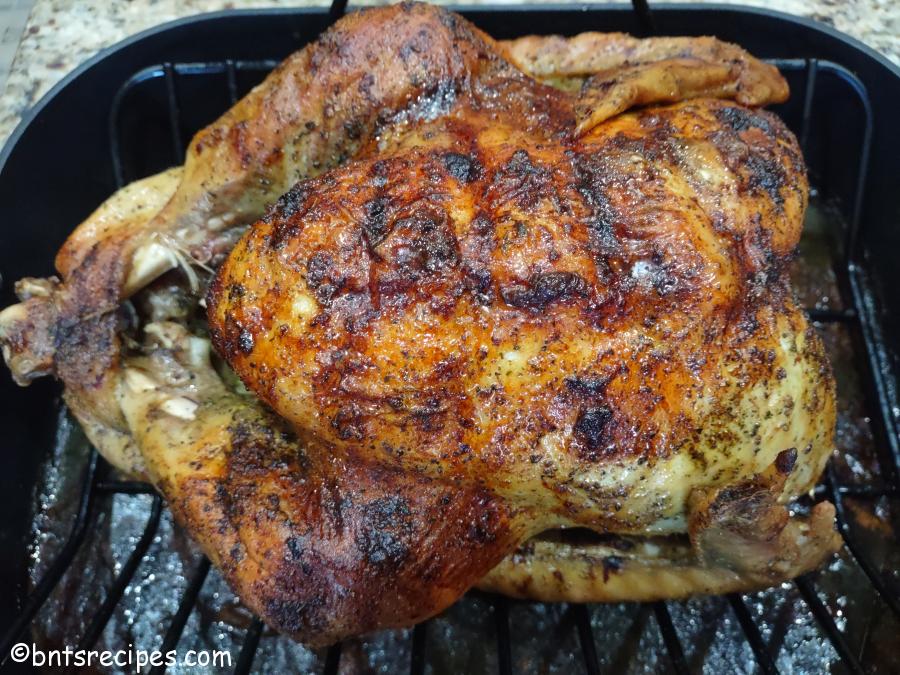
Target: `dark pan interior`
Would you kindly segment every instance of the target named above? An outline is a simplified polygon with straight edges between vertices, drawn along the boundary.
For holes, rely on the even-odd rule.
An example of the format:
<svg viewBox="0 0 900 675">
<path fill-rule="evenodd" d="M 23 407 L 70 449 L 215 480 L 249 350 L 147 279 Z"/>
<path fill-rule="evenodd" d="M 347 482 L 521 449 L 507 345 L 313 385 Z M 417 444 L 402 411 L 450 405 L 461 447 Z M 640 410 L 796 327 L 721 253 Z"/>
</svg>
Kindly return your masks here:
<svg viewBox="0 0 900 675">
<path fill-rule="evenodd" d="M 146 486 L 117 481 L 60 408 L 58 387 L 46 380 L 19 390 L 5 374 L 0 377 L 6 467 L 0 475 L 0 662 L 11 644 L 29 633 L 46 646 L 81 645 L 228 649 L 238 670 L 267 663 L 266 670 L 462 672 L 640 672 L 659 670 L 898 672 L 900 660 L 892 643 L 900 628 L 898 518 L 898 406 L 896 392 L 900 266 L 894 264 L 900 221 L 900 135 L 892 128 L 900 102 L 900 71 L 872 52 L 822 27 L 771 12 L 704 5 L 661 7 L 648 19 L 627 7 L 569 8 L 532 7 L 466 10 L 467 17 L 498 38 L 534 33 L 575 33 L 587 30 L 719 36 L 779 64 L 791 83 L 792 99 L 776 109 L 801 140 L 815 191 L 794 275 L 797 293 L 822 332 L 839 380 L 838 444 L 844 455 L 835 459 L 817 493 L 837 504 L 847 547 L 828 569 L 764 593 L 650 605 L 576 606 L 523 603 L 473 593 L 443 615 L 414 630 L 389 632 L 316 653 L 269 633 L 242 609 L 209 565 L 174 526 L 162 503 Z M 71 229 L 118 186 L 181 161 L 186 141 L 259 81 L 282 58 L 314 38 L 331 20 L 324 10 L 226 12 L 187 20 L 130 39 L 80 69 L 49 94 L 13 135 L 0 157 L 1 240 L 2 307 L 13 301 L 12 280 L 51 273 L 53 255 Z"/>
</svg>

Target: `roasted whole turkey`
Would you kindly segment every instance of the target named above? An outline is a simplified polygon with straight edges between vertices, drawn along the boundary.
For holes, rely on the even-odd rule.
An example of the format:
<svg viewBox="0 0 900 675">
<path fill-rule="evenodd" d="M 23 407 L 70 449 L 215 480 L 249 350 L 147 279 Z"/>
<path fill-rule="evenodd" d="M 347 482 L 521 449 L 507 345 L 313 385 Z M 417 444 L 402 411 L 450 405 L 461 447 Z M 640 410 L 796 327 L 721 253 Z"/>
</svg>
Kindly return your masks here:
<svg viewBox="0 0 900 675">
<path fill-rule="evenodd" d="M 495 41 L 455 14 L 422 4 L 406 4 L 353 13 L 287 60 L 251 93 L 193 139 L 184 165 L 118 191 L 70 236 L 55 259 L 60 278 L 20 280 L 20 302 L 0 313 L 3 354 L 20 384 L 50 373 L 64 382 L 66 402 L 100 452 L 123 473 L 150 481 L 245 602 L 274 628 L 315 645 L 386 627 L 411 625 L 442 610 L 474 586 L 528 599 L 579 601 L 644 600 L 764 588 L 816 567 L 839 546 L 828 502 L 795 514 L 787 504 L 813 487 L 833 449 L 834 385 L 821 343 L 792 298 L 786 272 L 799 238 L 809 190 L 797 141 L 778 118 L 759 107 L 788 97 L 781 74 L 737 47 L 709 38 L 633 38 L 617 33 Z"/>
</svg>

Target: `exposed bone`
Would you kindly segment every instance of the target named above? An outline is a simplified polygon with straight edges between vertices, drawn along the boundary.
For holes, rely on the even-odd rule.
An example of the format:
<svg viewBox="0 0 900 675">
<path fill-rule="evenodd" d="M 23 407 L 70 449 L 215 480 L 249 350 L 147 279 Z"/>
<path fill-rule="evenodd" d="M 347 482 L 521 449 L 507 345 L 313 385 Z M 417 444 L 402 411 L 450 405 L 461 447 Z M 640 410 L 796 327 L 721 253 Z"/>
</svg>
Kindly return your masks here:
<svg viewBox="0 0 900 675">
<path fill-rule="evenodd" d="M 49 328 L 56 319 L 56 308 L 51 298 L 32 297 L 27 300 L 7 308 L 0 313 L 0 341 L 3 356 L 16 382 L 21 386 L 25 386 L 35 379 L 54 372 L 55 337 Z"/>
<path fill-rule="evenodd" d="M 175 345 L 175 335 L 170 331 L 164 323 L 150 323 L 146 325 L 144 330 L 147 335 L 153 337 L 159 346 L 168 349 L 172 349 Z"/>
<path fill-rule="evenodd" d="M 26 277 L 17 282 L 15 286 L 16 295 L 23 301 L 33 297 L 49 297 L 59 284 L 59 280 L 54 277 L 48 278 L 40 278 Z"/>
<path fill-rule="evenodd" d="M 187 359 L 188 363 L 194 366 L 208 366 L 211 347 L 210 341 L 206 339 L 195 337 L 191 337 L 188 341 L 188 347 L 186 351 Z"/>
<path fill-rule="evenodd" d="M 125 383 L 132 392 L 137 393 L 143 393 L 157 389 L 160 385 L 154 380 L 141 371 L 131 368 L 127 368 L 124 373 Z"/>
<path fill-rule="evenodd" d="M 197 292 L 200 286 L 198 278 L 192 267 L 192 263 L 198 262 L 193 260 L 189 253 L 183 251 L 169 243 L 170 249 L 178 264 L 187 277 L 192 292 Z"/>
<path fill-rule="evenodd" d="M 185 397 L 176 397 L 167 400 L 162 403 L 160 408 L 168 414 L 183 420 L 190 421 L 196 419 L 196 412 L 199 407 L 197 403 Z"/>
<path fill-rule="evenodd" d="M 130 271 L 124 287 L 123 296 L 128 297 L 141 289 L 167 271 L 179 265 L 178 259 L 171 249 L 159 241 L 154 239 L 140 246 L 134 254 Z"/>
<path fill-rule="evenodd" d="M 235 220 L 237 214 L 229 211 L 218 216 L 210 217 L 206 223 L 208 231 L 217 231 L 222 229 L 227 226 L 231 225 Z"/>
<path fill-rule="evenodd" d="M 197 266 L 211 273 L 211 269 L 207 267 L 200 261 L 195 259 L 187 248 L 175 238 L 156 232 L 150 241 L 140 246 L 136 251 L 132 259 L 132 266 L 123 291 L 124 297 L 128 297 L 153 281 L 166 272 L 176 267 L 181 268 L 188 280 L 191 290 L 196 293 L 200 287 L 199 279 L 193 267 Z"/>
<path fill-rule="evenodd" d="M 137 181 L 126 186 L 115 193 L 104 202 L 69 236 L 56 258 L 56 267 L 64 279 L 68 279 L 74 270 L 89 258 L 89 254 L 97 245 L 109 245 L 122 240 L 123 235 L 145 238 L 147 224 L 171 198 L 181 180 L 183 173 L 182 167 L 177 167 Z"/>
<path fill-rule="evenodd" d="M 0 338 L 2 338 L 4 331 L 14 324 L 27 320 L 28 314 L 27 308 L 23 302 L 9 306 L 0 313 Z M 8 346 L 4 343 L 4 347 Z"/>
</svg>

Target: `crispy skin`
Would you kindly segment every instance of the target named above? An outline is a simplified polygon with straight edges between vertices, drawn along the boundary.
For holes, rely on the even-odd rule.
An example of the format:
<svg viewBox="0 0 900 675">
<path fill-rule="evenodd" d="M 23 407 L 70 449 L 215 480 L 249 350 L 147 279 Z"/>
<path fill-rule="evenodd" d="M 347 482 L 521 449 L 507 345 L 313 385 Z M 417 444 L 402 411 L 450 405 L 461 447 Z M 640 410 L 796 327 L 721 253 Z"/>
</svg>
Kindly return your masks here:
<svg viewBox="0 0 900 675">
<path fill-rule="evenodd" d="M 729 544 L 729 558 L 738 553 L 751 553 L 751 557 L 740 564 L 718 564 L 703 559 L 702 552 L 683 537 L 619 537 L 605 543 L 563 541 L 558 532 L 528 540 L 477 583 L 477 588 L 514 597 L 550 602 L 598 602 L 649 601 L 684 598 L 700 594 L 719 594 L 748 591 L 766 588 L 820 566 L 841 545 L 840 536 L 834 529 L 834 507 L 825 501 L 815 506 L 808 517 L 787 518 L 785 506 L 770 506 L 768 511 L 745 503 L 738 503 L 748 524 L 761 517 L 784 516 L 784 526 L 769 539 L 757 535 L 741 540 L 741 546 L 733 546 L 735 533 L 728 530 L 729 523 L 717 523 Z"/>
<path fill-rule="evenodd" d="M 120 283 L 131 261 L 131 253 L 145 240 L 158 245 L 166 233 L 150 224 L 175 192 L 183 172 L 178 167 L 135 182 L 118 191 L 74 230 L 58 253 L 55 261 L 62 278 L 36 279 L 26 278 L 16 283 L 16 293 L 22 303 L 6 308 L 0 315 L 0 341 L 5 359 L 16 381 L 23 386 L 36 378 L 52 373 L 65 383 L 64 399 L 95 445 L 116 465 L 139 477 L 142 473 L 140 453 L 132 444 L 120 410 L 112 395 L 117 380 L 118 354 L 121 344 L 120 329 L 127 321 L 127 314 L 120 305 Z"/>
<path fill-rule="evenodd" d="M 737 46 L 708 37 L 690 38 L 654 38 L 641 40 L 621 33 L 600 34 L 588 32 L 571 38 L 529 36 L 504 43 L 501 48 L 507 58 L 525 72 L 550 83 L 559 83 L 561 79 L 582 82 L 581 96 L 577 106 L 578 131 L 582 132 L 636 105 L 671 102 L 703 96 L 732 99 L 744 105 L 783 102 L 789 97 L 787 84 L 775 67 L 762 63 Z"/>
<path fill-rule="evenodd" d="M 640 39 L 621 33 L 606 33 L 586 32 L 573 37 L 549 36 L 529 36 L 500 43 L 500 48 L 505 57 L 522 71 L 538 79 L 556 81 L 560 78 L 596 78 L 614 82 L 622 80 L 615 75 L 627 75 L 635 68 L 656 67 L 664 78 L 664 70 L 673 62 L 688 60 L 694 64 L 696 72 L 727 70 L 728 75 L 715 78 L 719 84 L 725 86 L 720 95 L 746 105 L 782 102 L 788 98 L 788 85 L 775 67 L 761 62 L 736 45 L 725 43 L 711 37 L 668 37 Z"/>
<path fill-rule="evenodd" d="M 816 504 L 807 516 L 791 516 L 778 499 L 798 459 L 797 450 L 785 450 L 761 473 L 722 487 L 695 488 L 687 502 L 689 538 L 680 534 L 663 537 L 609 537 L 584 540 L 558 531 L 529 540 L 477 583 L 481 589 L 545 601 L 610 601 L 682 598 L 701 593 L 725 593 L 764 588 L 818 566 L 840 545 L 840 536 L 834 529 L 834 507 L 826 502 Z"/>
<path fill-rule="evenodd" d="M 152 209 L 110 220 L 97 213 L 73 235 L 56 260 L 63 280 L 30 280 L 19 286 L 23 302 L 0 313 L 0 343 L 19 381 L 52 372 L 64 381 L 68 400 L 112 462 L 151 480 L 243 598 L 272 626 L 317 645 L 380 627 L 406 625 L 438 612 L 525 540 L 549 528 L 577 526 L 632 536 L 671 535 L 688 542 L 669 550 L 665 595 L 753 587 L 808 570 L 836 547 L 828 507 L 818 508 L 807 550 L 796 553 L 802 521 L 787 518 L 782 503 L 813 485 L 832 447 L 835 393 L 821 344 L 791 300 L 784 270 L 798 239 L 808 188 L 796 141 L 775 116 L 749 108 L 786 97 L 781 75 L 737 48 L 708 39 L 607 40 L 604 58 L 577 63 L 603 37 L 527 39 L 499 45 L 452 13 L 421 5 L 402 5 L 351 15 L 279 67 L 263 84 L 193 140 L 184 169 L 159 178 Z M 588 599 L 646 597 L 647 559 L 615 590 L 575 581 L 551 589 L 554 564 L 569 564 L 571 552 L 557 547 L 533 557 L 512 554 L 483 583 L 517 594 Z M 203 342 L 184 331 L 193 318 L 167 296 L 198 300 L 198 263 L 217 266 L 239 232 L 297 179 L 302 179 L 241 239 L 216 276 L 208 298 L 210 331 L 217 348 L 258 398 L 235 394 L 205 360 Z M 784 451 L 798 457 L 777 481 L 760 482 Z M 176 266 L 184 271 L 182 289 L 161 278 Z M 536 580 L 525 593 L 514 581 L 530 574 Z M 758 535 L 740 519 L 766 522 Z M 750 507 L 739 487 L 753 484 Z M 622 114 L 636 105 L 669 104 Z M 120 192 L 107 207 L 129 202 Z"/>
<path fill-rule="evenodd" d="M 361 147 L 400 131 L 412 141 L 423 120 L 449 114 L 468 90 L 479 90 L 484 107 L 502 115 L 507 84 L 522 88 L 522 72 L 563 81 L 597 72 L 596 86 L 580 109 L 582 130 L 632 105 L 706 95 L 723 96 L 754 106 L 784 100 L 788 86 L 776 71 L 735 46 L 709 38 L 657 38 L 639 41 L 624 35 L 529 38 L 499 44 L 452 13 L 425 5 L 408 3 L 349 15 L 310 45 L 288 58 L 258 87 L 192 140 L 182 169 L 154 178 L 156 194 L 132 213 L 122 213 L 118 227 L 103 213 L 93 214 L 62 247 L 56 262 L 63 283 L 45 296 L 0 319 L 0 341 L 15 378 L 21 383 L 51 373 L 66 383 L 67 401 L 78 412 L 122 433 L 126 430 L 113 395 L 122 345 L 120 302 L 176 265 L 216 265 L 240 232 L 296 181 L 316 175 L 358 154 Z M 681 55 L 693 59 L 691 87 L 672 86 L 672 60 Z M 113 210 L 147 188 L 146 184 L 130 186 L 112 199 Z M 536 111 L 519 110 L 533 127 L 544 122 L 539 96 Z M 641 69 L 640 78 L 628 74 L 633 63 Z M 177 175 L 177 187 L 165 184 Z"/>
<path fill-rule="evenodd" d="M 325 644 L 380 628 L 410 625 L 442 610 L 499 562 L 521 536 L 510 523 L 508 506 L 481 486 L 331 456 L 327 449 L 305 449 L 277 417 L 226 389 L 209 363 L 209 344 L 173 324 L 152 324 L 154 345 L 147 355 L 127 359 L 117 398 L 146 458 L 146 472 L 166 498 L 178 521 L 189 530 L 247 604 L 271 626 L 311 644 Z"/>
<path fill-rule="evenodd" d="M 26 308 L 0 318 L 0 341 L 17 381 L 23 383 L 52 372 L 65 383 L 70 406 L 114 429 L 125 430 L 114 396 L 120 361 L 121 302 L 157 277 L 180 264 L 216 265 L 240 232 L 299 179 L 314 175 L 351 157 L 362 142 L 412 110 L 452 96 L 456 86 L 476 73 L 482 60 L 501 65 L 498 59 L 485 59 L 486 38 L 455 15 L 420 5 L 405 5 L 346 17 L 317 41 L 286 59 L 264 82 L 191 141 L 175 193 L 160 185 L 156 194 L 165 198 L 158 208 L 123 217 L 123 227 L 82 225 L 63 247 L 56 261 L 63 283 Z"/>
<path fill-rule="evenodd" d="M 694 487 L 725 483 L 765 469 L 783 449 L 802 448 L 805 454 L 787 489 L 796 495 L 812 485 L 831 451 L 834 391 L 820 345 L 789 297 L 781 271 L 798 238 L 807 189 L 796 142 L 775 117 L 707 99 L 624 115 L 580 139 L 543 125 L 532 143 L 523 141 L 525 123 L 514 128 L 469 111 L 433 127 L 439 146 L 354 162 L 292 189 L 235 247 L 212 286 L 208 304 L 212 340 L 247 386 L 309 439 L 380 462 L 472 477 L 520 505 L 539 507 L 545 519 L 617 532 L 684 531 L 686 497 Z M 776 420 L 757 428 L 766 415 Z"/>
</svg>

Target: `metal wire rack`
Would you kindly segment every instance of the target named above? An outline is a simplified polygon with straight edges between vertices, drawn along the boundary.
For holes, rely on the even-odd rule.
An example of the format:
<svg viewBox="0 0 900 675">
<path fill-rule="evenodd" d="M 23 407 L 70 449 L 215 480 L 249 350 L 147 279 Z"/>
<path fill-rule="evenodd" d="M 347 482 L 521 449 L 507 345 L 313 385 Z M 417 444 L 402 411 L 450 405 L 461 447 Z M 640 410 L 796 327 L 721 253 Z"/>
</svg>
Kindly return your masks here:
<svg viewBox="0 0 900 675">
<path fill-rule="evenodd" d="M 871 418 L 878 442 L 887 450 L 880 459 L 882 481 L 877 485 L 844 485 L 831 465 L 815 492 L 834 503 L 845 546 L 884 604 L 895 616 L 900 617 L 900 596 L 856 538 L 844 498 L 873 500 L 900 496 L 900 436 L 889 404 L 885 371 L 877 347 L 879 343 L 878 324 L 866 296 L 857 246 L 872 137 L 872 108 L 865 86 L 851 73 L 836 63 L 818 60 L 787 59 L 772 62 L 792 78 L 793 87 L 803 93 L 798 134 L 802 145 L 806 145 L 818 100 L 817 88 L 824 78 L 858 103 L 862 116 L 854 194 L 844 238 L 844 260 L 838 271 L 845 301 L 842 309 L 808 308 L 808 315 L 818 324 L 841 323 L 849 328 L 862 348 L 855 356 L 872 394 Z M 164 504 L 149 484 L 109 479 L 105 461 L 92 449 L 84 474 L 80 497 L 68 539 L 24 603 L 17 618 L 0 639 L 0 667 L 9 665 L 10 649 L 26 632 L 81 548 L 88 541 L 100 502 L 111 495 L 152 495 L 145 527 L 77 644 L 79 649 L 93 648 L 145 556 L 159 527 Z M 203 79 L 210 87 L 219 87 L 224 103 L 233 104 L 244 91 L 275 67 L 276 61 L 225 61 L 202 63 L 165 63 L 140 71 L 121 87 L 109 115 L 109 137 L 112 167 L 119 187 L 136 177 L 128 174 L 155 160 L 133 152 L 126 162 L 123 134 L 127 134 L 127 120 L 123 120 L 123 102 L 143 87 L 163 87 L 169 159 L 180 163 L 193 122 L 186 122 L 179 86 L 186 80 Z M 863 673 L 862 665 L 818 592 L 815 573 L 794 580 L 798 592 L 849 673 Z M 769 650 L 744 596 L 734 593 L 726 598 L 761 673 L 778 673 L 774 655 Z M 196 566 L 164 635 L 161 652 L 176 646 L 211 568 L 205 557 Z M 691 672 L 668 602 L 655 602 L 651 608 L 666 648 L 672 672 Z M 489 596 L 495 622 L 497 666 L 502 675 L 513 673 L 509 604 L 503 596 Z M 591 675 L 602 672 L 588 607 L 574 604 L 572 608 L 584 669 Z M 426 672 L 430 622 L 424 622 L 411 631 L 409 670 L 414 675 Z M 234 673 L 250 672 L 264 626 L 255 618 L 246 630 Z M 342 647 L 339 643 L 328 650 L 323 671 L 328 675 L 339 672 Z M 646 32 L 652 31 L 653 21 L 645 2 L 633 3 Z M 343 12 L 345 3 L 336 0 L 332 7 L 333 19 Z"/>
</svg>

